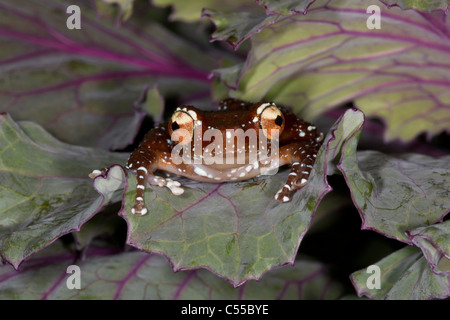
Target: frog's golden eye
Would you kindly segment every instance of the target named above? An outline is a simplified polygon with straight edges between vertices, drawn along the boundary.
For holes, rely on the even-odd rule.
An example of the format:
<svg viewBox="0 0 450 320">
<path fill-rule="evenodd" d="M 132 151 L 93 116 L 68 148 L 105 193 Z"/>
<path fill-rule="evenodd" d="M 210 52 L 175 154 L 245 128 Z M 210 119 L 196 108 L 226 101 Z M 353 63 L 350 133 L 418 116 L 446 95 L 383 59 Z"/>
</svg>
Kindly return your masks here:
<svg viewBox="0 0 450 320">
<path fill-rule="evenodd" d="M 265 108 L 261 113 L 260 117 L 260 121 L 261 127 L 265 136 L 270 140 L 278 138 L 281 134 L 284 128 L 285 123 L 285 119 L 283 113 L 275 105 L 271 104 Z"/>
<path fill-rule="evenodd" d="M 182 145 L 188 144 L 193 138 L 194 120 L 187 112 L 181 111 L 176 111 L 172 116 L 169 122 L 169 128 L 168 126 L 169 131 L 172 141 L 177 142 Z"/>
</svg>

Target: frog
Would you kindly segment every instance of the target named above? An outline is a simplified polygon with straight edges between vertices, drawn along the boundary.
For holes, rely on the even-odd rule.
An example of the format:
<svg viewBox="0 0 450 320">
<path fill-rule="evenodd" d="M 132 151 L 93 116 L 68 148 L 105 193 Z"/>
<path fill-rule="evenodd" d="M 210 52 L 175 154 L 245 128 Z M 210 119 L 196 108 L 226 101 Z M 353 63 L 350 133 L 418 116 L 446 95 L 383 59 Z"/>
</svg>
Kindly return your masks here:
<svg viewBox="0 0 450 320">
<path fill-rule="evenodd" d="M 150 129 L 136 149 L 131 153 L 125 167 L 130 172 L 136 174 L 136 193 L 134 205 L 130 211 L 135 215 L 142 216 L 148 212 L 144 198 L 147 183 L 167 188 L 175 195 L 182 195 L 184 190 L 179 181 L 155 173 L 164 172 L 171 176 L 181 176 L 192 180 L 210 183 L 221 183 L 246 180 L 265 174 L 274 174 L 280 168 L 290 164 L 290 171 L 284 184 L 274 196 L 275 200 L 282 203 L 290 201 L 292 193 L 302 188 L 307 184 L 323 139 L 323 133 L 319 132 L 316 126 L 300 118 L 287 107 L 268 101 L 250 102 L 229 98 L 219 102 L 217 110 L 202 110 L 191 105 L 182 105 L 176 108 L 169 120 Z M 100 175 L 104 175 L 107 169 L 97 169 L 88 174 L 93 179 Z"/>
</svg>

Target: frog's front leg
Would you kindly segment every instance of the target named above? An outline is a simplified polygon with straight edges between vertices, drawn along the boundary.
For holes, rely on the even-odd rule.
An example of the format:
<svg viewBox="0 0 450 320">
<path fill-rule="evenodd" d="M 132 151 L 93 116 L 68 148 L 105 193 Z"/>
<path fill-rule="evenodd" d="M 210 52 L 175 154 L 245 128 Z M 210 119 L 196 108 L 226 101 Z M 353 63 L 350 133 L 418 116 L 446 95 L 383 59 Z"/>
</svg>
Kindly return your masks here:
<svg viewBox="0 0 450 320">
<path fill-rule="evenodd" d="M 126 168 L 130 170 L 136 170 L 137 178 L 135 203 L 131 210 L 134 215 L 145 215 L 148 211 L 145 205 L 144 196 L 146 188 L 146 182 L 152 185 L 169 188 L 173 194 L 178 195 L 182 194 L 184 191 L 180 186 L 179 182 L 170 179 L 155 175 L 154 174 L 158 167 L 158 156 L 155 154 L 147 151 L 145 154 L 141 149 L 136 149 L 131 155 L 127 163 Z"/>
<path fill-rule="evenodd" d="M 312 169 L 317 156 L 317 152 L 319 148 L 318 144 L 308 144 L 294 143 L 284 148 L 280 148 L 280 159 L 291 163 L 291 170 L 288 176 L 288 178 L 285 184 L 275 195 L 275 199 L 280 202 L 286 202 L 290 201 L 290 196 L 291 192 L 300 189 L 307 184 Z"/>
</svg>

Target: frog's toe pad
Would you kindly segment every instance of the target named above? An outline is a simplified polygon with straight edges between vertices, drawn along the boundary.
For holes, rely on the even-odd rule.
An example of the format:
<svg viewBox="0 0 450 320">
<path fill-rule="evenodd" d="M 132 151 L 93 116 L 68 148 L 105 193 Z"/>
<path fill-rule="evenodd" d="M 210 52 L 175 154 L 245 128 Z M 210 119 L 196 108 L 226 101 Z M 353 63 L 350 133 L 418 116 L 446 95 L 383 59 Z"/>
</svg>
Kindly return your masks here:
<svg viewBox="0 0 450 320">
<path fill-rule="evenodd" d="M 97 177 L 101 175 L 104 175 L 106 171 L 105 169 L 101 169 L 101 170 L 96 169 L 94 170 L 88 175 L 91 179 L 95 179 Z"/>
<path fill-rule="evenodd" d="M 182 187 L 181 189 L 181 184 L 177 181 L 175 181 L 170 179 L 166 179 L 166 183 L 165 186 L 171 190 L 171 192 L 175 195 L 180 195 L 184 193 L 184 189 Z"/>
<path fill-rule="evenodd" d="M 277 192 L 275 196 L 275 200 L 279 201 L 280 202 L 288 202 L 291 200 L 290 197 L 290 190 L 285 186 Z"/>
</svg>

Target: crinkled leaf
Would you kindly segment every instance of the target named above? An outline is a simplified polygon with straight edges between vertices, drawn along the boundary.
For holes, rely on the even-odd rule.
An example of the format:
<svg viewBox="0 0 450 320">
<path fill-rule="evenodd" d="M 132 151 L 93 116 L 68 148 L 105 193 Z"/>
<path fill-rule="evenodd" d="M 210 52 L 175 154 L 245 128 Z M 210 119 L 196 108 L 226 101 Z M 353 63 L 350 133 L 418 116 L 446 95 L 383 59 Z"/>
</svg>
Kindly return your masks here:
<svg viewBox="0 0 450 320">
<path fill-rule="evenodd" d="M 136 177 L 128 173 L 123 208 L 120 213 L 128 223 L 128 244 L 145 251 L 159 253 L 168 257 L 175 271 L 188 269 L 205 268 L 228 280 L 236 287 L 249 279 L 259 279 L 265 272 L 278 266 L 293 263 L 299 244 L 310 225 L 312 217 L 322 197 L 331 189 L 326 179 L 329 168 L 345 140 L 359 137 L 356 133 L 362 129 L 363 117 L 361 112 L 349 109 L 335 125 L 327 136 L 319 153 L 308 183 L 303 189 L 295 193 L 291 202 L 281 204 L 274 200 L 274 195 L 286 180 L 289 171 L 285 170 L 273 176 L 265 176 L 241 182 L 215 184 L 194 182 L 184 179 L 180 180 L 186 191 L 180 196 L 173 195 L 168 189 L 150 186 L 146 191 L 145 200 L 149 213 L 144 216 L 135 216 L 131 212 L 136 192 Z"/>
<path fill-rule="evenodd" d="M 172 6 L 172 12 L 170 16 L 170 20 L 175 20 L 187 22 L 196 22 L 202 19 L 203 17 L 202 13 L 203 9 L 212 9 L 219 10 L 222 12 L 233 12 L 248 8 L 253 8 L 254 3 L 252 1 L 230 0 L 198 0 L 194 1 L 176 0 L 151 0 L 152 4 L 159 6 Z"/>
<path fill-rule="evenodd" d="M 252 6 L 247 3 L 235 3 L 233 10 L 219 6 L 207 6 L 203 11 L 202 16 L 210 18 L 216 27 L 215 31 L 211 37 L 211 41 L 227 41 L 236 49 L 246 40 L 255 34 L 260 32 L 265 28 L 280 20 L 285 16 L 300 13 L 305 13 L 310 4 L 315 1 L 309 0 L 294 0 L 290 1 L 266 0 L 256 0 L 257 5 Z"/>
<path fill-rule="evenodd" d="M 155 123 L 159 123 L 163 121 L 163 116 L 165 103 L 163 97 L 159 91 L 156 85 L 150 88 L 145 89 L 143 95 L 140 100 L 136 102 L 137 107 L 142 110 L 148 115 L 152 118 Z"/>
<path fill-rule="evenodd" d="M 423 155 L 413 154 L 404 154 L 393 157 L 376 151 L 364 151 L 356 153 L 356 144 L 348 144 L 343 149 L 342 159 L 339 168 L 343 173 L 352 194 L 353 201 L 360 213 L 363 222 L 362 229 L 374 230 L 387 236 L 411 244 L 411 240 L 406 236 L 405 231 L 434 223 L 443 219 L 450 209 L 449 186 L 448 182 L 450 178 L 450 156 L 442 157 L 437 159 Z"/>
<path fill-rule="evenodd" d="M 447 12 L 450 4 L 450 0 L 379 0 L 382 2 L 391 6 L 398 6 L 403 9 L 414 9 L 420 11 L 429 12 L 440 9 Z"/>
<path fill-rule="evenodd" d="M 152 4 L 163 7 L 170 6 L 172 7 L 172 12 L 170 16 L 170 20 L 177 20 L 187 22 L 195 22 L 201 20 L 202 16 L 202 9 L 210 6 L 214 7 L 217 6 L 216 1 L 206 0 L 188 1 L 178 0 L 151 0 Z M 219 1 L 220 3 L 225 1 Z"/>
<path fill-rule="evenodd" d="M 211 38 L 211 41 L 227 41 L 236 49 L 247 39 L 254 34 L 259 32 L 266 27 L 276 22 L 281 18 L 277 15 L 265 15 L 263 8 L 255 7 L 250 10 L 242 11 L 244 10 L 229 12 L 225 12 L 209 9 L 203 10 L 203 16 L 210 18 L 216 27 L 216 29 Z"/>
<path fill-rule="evenodd" d="M 256 0 L 256 4 L 257 3 L 265 8 L 267 14 L 278 14 L 287 15 L 300 13 L 302 14 L 306 13 L 308 8 L 315 0 L 287 0 L 289 1 L 283 0 Z"/>
<path fill-rule="evenodd" d="M 84 261 L 77 261 L 75 253 L 63 249 L 55 243 L 52 247 L 27 261 L 19 272 L 13 270 L 7 265 L 0 266 L 0 299 L 140 299 L 162 300 L 177 299 L 222 299 L 226 300 L 281 299 L 336 299 L 343 293 L 340 285 L 330 279 L 324 266 L 317 262 L 305 260 L 296 261 L 295 266 L 276 270 L 259 282 L 251 282 L 238 289 L 234 288 L 219 278 L 204 270 L 189 271 L 174 273 L 165 259 L 159 256 L 142 252 L 119 252 L 113 249 L 91 248 L 86 252 Z M 66 283 L 70 275 L 66 270 L 68 266 L 74 264 L 80 267 L 81 275 L 81 289 L 68 290 Z"/>
<path fill-rule="evenodd" d="M 450 296 L 450 280 L 449 275 L 433 273 L 426 259 L 418 248 L 409 246 L 395 252 L 375 264 L 379 267 L 381 272 L 380 283 L 380 289 L 372 288 L 373 280 L 374 272 L 367 268 L 359 270 L 351 275 L 351 279 L 356 289 L 359 296 L 364 295 L 374 299 L 392 299 L 396 300 L 400 299 L 404 300 L 443 299 Z"/>
<path fill-rule="evenodd" d="M 231 76 L 226 76 L 226 70 L 222 69 L 219 75 L 230 87 L 230 95 L 246 100 L 257 101 L 263 99 L 273 100 L 291 106 L 306 119 L 313 120 L 328 110 L 347 102 L 354 101 L 367 116 L 379 118 L 386 123 L 385 139 L 390 140 L 399 139 L 410 141 L 424 131 L 430 137 L 450 128 L 449 89 L 450 44 L 448 40 L 449 24 L 443 13 L 429 14 L 412 10 L 405 11 L 395 7 L 390 9 L 380 3 L 381 15 L 381 29 L 368 29 L 367 24 L 370 16 L 367 12 L 368 2 L 361 0 L 330 1 L 318 0 L 313 3 L 306 14 L 293 14 L 287 17 L 277 14 L 256 14 L 252 11 L 241 11 L 235 14 L 211 13 L 211 18 L 218 26 L 216 33 L 218 39 L 223 39 L 237 45 L 247 38 L 251 38 L 251 51 L 236 78 L 236 67 L 230 68 Z M 232 78 L 236 79 L 235 83 L 228 82 Z M 246 19 L 251 14 L 252 20 Z"/>
<path fill-rule="evenodd" d="M 133 12 L 133 6 L 134 0 L 102 0 L 100 1 L 106 4 L 113 4 L 117 5 L 120 9 L 120 14 L 119 12 L 118 18 L 123 21 L 124 21 L 128 20 L 131 16 Z"/>
<path fill-rule="evenodd" d="M 81 8 L 81 29 L 69 30 L 65 24 L 69 16 L 66 12 L 67 2 L 59 0 L 50 0 L 44 5 L 34 0 L 20 0 L 13 2 L 0 0 L 0 68 L 2 75 L 0 82 L 0 111 L 7 111 L 17 120 L 31 120 L 39 123 L 60 140 L 78 145 L 93 146 L 109 149 L 122 148 L 132 141 L 145 114 L 141 111 L 133 108 L 133 102 L 139 98 L 144 87 L 158 82 L 158 87 L 162 94 L 180 97 L 209 92 L 208 73 L 216 64 L 206 50 L 200 50 L 195 46 L 177 37 L 150 20 L 142 21 L 133 17 L 119 28 L 105 19 L 101 21 L 88 3 L 77 3 Z"/>
<path fill-rule="evenodd" d="M 412 242 L 421 249 L 431 267 L 432 271 L 438 274 L 450 274 L 450 219 L 444 222 L 425 227 L 420 227 L 407 232 L 408 235 Z"/>
<path fill-rule="evenodd" d="M 56 140 L 39 126 L 29 122 L 18 124 L 4 113 L 0 118 L 0 255 L 16 268 L 28 257 L 48 245 L 61 236 L 75 230 L 79 230 L 80 226 L 89 219 L 113 197 L 116 202 L 118 194 L 113 192 L 117 187 L 114 182 L 106 179 L 98 182 L 95 186 L 100 195 L 92 187 L 92 180 L 87 177 L 93 166 L 103 167 L 114 161 L 122 162 L 126 159 L 123 155 L 64 144 Z"/>
<path fill-rule="evenodd" d="M 161 7 L 172 6 L 172 11 L 170 17 L 171 20 L 177 20 L 187 22 L 195 22 L 201 20 L 201 15 L 202 9 L 211 4 L 211 0 L 192 1 L 188 1 L 166 0 L 151 0 L 152 4 L 156 5 Z"/>
</svg>

